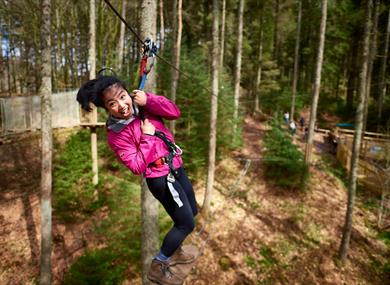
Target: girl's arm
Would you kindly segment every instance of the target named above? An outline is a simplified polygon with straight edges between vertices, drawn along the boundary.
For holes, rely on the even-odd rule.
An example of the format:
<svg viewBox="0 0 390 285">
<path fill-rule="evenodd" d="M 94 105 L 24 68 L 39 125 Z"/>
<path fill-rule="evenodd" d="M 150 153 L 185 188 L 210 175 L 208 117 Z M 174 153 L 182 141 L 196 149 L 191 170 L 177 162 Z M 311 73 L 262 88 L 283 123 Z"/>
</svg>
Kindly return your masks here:
<svg viewBox="0 0 390 285">
<path fill-rule="evenodd" d="M 156 95 L 152 93 L 146 93 L 141 90 L 132 90 L 132 96 L 135 103 L 142 107 L 149 113 L 153 115 L 158 116 L 170 120 L 178 119 L 180 116 L 180 111 L 178 107 L 171 101 L 163 96 Z"/>
<path fill-rule="evenodd" d="M 131 140 L 130 144 L 128 140 L 120 139 L 110 140 L 109 144 L 123 164 L 132 171 L 135 175 L 140 175 L 144 173 L 148 165 L 157 159 L 154 157 L 156 153 L 155 147 L 156 141 L 159 138 L 146 134 L 141 135 L 140 143 L 138 146 Z"/>
<path fill-rule="evenodd" d="M 150 113 L 154 115 L 159 116 L 165 119 L 170 120 L 174 120 L 179 118 L 180 116 L 180 109 L 171 101 L 165 97 L 163 96 L 159 96 L 152 93 L 146 93 L 147 101 L 146 99 L 146 104 L 144 107 L 145 110 Z"/>
</svg>

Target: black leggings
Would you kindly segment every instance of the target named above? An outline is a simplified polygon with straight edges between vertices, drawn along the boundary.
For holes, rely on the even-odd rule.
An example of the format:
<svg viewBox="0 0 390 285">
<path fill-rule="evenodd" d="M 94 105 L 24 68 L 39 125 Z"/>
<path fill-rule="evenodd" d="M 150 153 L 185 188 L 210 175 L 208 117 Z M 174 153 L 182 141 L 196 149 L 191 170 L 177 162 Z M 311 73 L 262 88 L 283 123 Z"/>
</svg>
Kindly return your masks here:
<svg viewBox="0 0 390 285">
<path fill-rule="evenodd" d="M 156 178 L 148 178 L 146 179 L 148 187 L 155 198 L 160 201 L 160 202 L 174 222 L 173 226 L 164 238 L 161 248 L 162 253 L 169 258 L 181 244 L 184 240 L 193 230 L 195 226 L 194 218 L 198 212 L 195 196 L 192 186 L 183 168 L 178 168 L 178 176 L 174 183 L 174 187 L 179 194 L 180 199 L 183 203 L 183 207 L 179 207 L 173 199 L 167 184 L 167 176 L 164 176 Z"/>
</svg>

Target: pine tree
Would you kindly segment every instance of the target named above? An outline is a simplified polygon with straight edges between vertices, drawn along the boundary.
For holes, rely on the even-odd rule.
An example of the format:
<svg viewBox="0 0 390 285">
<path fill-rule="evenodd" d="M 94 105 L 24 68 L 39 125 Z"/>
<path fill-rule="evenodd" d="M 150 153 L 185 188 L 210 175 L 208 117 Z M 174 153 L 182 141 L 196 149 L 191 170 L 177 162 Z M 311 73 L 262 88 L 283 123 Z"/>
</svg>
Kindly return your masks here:
<svg viewBox="0 0 390 285">
<path fill-rule="evenodd" d="M 212 13 L 213 17 L 212 32 L 212 84 L 211 103 L 210 126 L 209 156 L 208 157 L 208 169 L 206 191 L 203 204 L 202 212 L 207 219 L 209 214 L 214 182 L 215 170 L 216 146 L 217 128 L 216 130 L 217 122 L 218 104 L 219 82 L 219 59 L 218 55 L 219 45 L 219 41 L 218 37 L 219 33 L 219 0 L 213 0 L 213 8 Z"/>
<path fill-rule="evenodd" d="M 52 150 L 53 146 L 52 127 L 51 82 L 51 52 L 50 48 L 51 42 L 50 38 L 51 30 L 51 0 L 44 0 L 42 3 L 42 24 L 41 28 L 42 32 L 41 40 L 42 44 L 42 69 L 41 73 L 42 77 L 42 82 L 40 90 L 41 100 L 41 111 L 42 155 L 41 182 L 41 245 L 40 268 L 40 285 L 51 284 L 51 267 L 52 217 L 51 190 L 52 192 Z"/>
<path fill-rule="evenodd" d="M 148 284 L 147 274 L 149 269 L 150 263 L 154 254 L 155 254 L 158 248 L 158 239 L 159 235 L 158 220 L 158 202 L 152 195 L 147 186 L 145 179 L 142 179 L 141 188 L 141 201 L 142 239 L 141 251 L 142 267 L 142 276 L 143 284 Z M 141 5 L 140 26 L 141 38 L 145 39 L 148 37 L 155 41 L 156 37 L 156 29 L 157 7 L 157 0 L 151 0 L 147 1 L 142 1 Z M 155 92 L 156 86 L 156 81 L 155 68 L 154 66 L 150 72 L 149 72 L 145 90 L 152 92 Z"/>
<path fill-rule="evenodd" d="M 358 165 L 361 141 L 362 133 L 364 104 L 365 98 L 367 74 L 370 34 L 371 21 L 372 5 L 372 0 L 366 0 L 366 15 L 364 32 L 363 45 L 362 63 L 359 75 L 358 105 L 356 110 L 355 125 L 355 129 L 350 167 L 350 171 L 348 179 L 348 195 L 347 208 L 342 238 L 339 251 L 339 257 L 343 263 L 347 257 L 349 247 L 349 243 L 352 229 L 354 203 L 356 192 L 356 188 Z"/>
</svg>

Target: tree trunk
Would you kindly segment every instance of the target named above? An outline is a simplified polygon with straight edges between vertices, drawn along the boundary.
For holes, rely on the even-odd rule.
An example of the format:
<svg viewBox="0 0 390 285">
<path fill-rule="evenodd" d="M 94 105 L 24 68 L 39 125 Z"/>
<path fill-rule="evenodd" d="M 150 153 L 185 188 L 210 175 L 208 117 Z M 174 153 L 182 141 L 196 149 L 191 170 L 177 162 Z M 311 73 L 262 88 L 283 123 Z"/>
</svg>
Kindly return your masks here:
<svg viewBox="0 0 390 285">
<path fill-rule="evenodd" d="M 367 73 L 370 32 L 371 20 L 372 0 L 367 0 L 366 13 L 366 19 L 364 31 L 364 38 L 362 59 L 363 59 L 359 76 L 359 83 L 358 98 L 359 102 L 357 107 L 355 121 L 355 130 L 349 176 L 348 181 L 348 198 L 346 215 L 342 239 L 339 251 L 339 256 L 342 262 L 344 262 L 347 256 L 352 227 L 354 203 L 356 191 L 356 186 L 360 145 L 363 121 L 363 111 L 365 98 Z"/>
<path fill-rule="evenodd" d="M 311 156 L 315 125 L 316 119 L 317 108 L 320 90 L 321 76 L 323 57 L 325 37 L 326 26 L 327 16 L 327 0 L 322 0 L 321 14 L 320 35 L 315 74 L 315 80 L 313 88 L 313 96 L 311 108 L 308 135 L 305 152 L 305 162 L 308 166 L 311 161 Z"/>
<path fill-rule="evenodd" d="M 241 70 L 242 52 L 243 30 L 243 20 L 244 4 L 244 0 L 240 0 L 239 4 L 238 19 L 238 33 L 237 37 L 236 56 L 235 69 L 234 92 L 234 112 L 233 116 L 234 122 L 234 140 L 237 141 L 237 134 L 238 112 L 239 104 L 240 90 Z"/>
<path fill-rule="evenodd" d="M 0 93 L 4 92 L 5 91 L 4 76 L 4 69 L 5 63 L 3 57 L 3 53 L 2 44 L 0 44 Z M 3 37 L 3 34 L 1 28 L 0 30 L 0 38 L 2 41 Z"/>
<path fill-rule="evenodd" d="M 156 254 L 158 247 L 159 238 L 158 217 L 158 202 L 152 195 L 147 186 L 145 179 L 142 179 L 141 200 L 142 238 L 141 252 L 142 266 L 142 276 L 143 284 L 148 284 L 150 283 L 147 278 L 147 274 L 149 269 L 150 263 L 154 254 Z M 156 29 L 157 7 L 157 0 L 141 1 L 140 30 L 141 38 L 144 39 L 148 37 L 154 40 L 156 39 Z M 155 92 L 156 84 L 155 65 L 148 75 L 148 79 L 146 84 L 145 89 L 151 92 Z"/>
<path fill-rule="evenodd" d="M 263 16 L 262 14 L 260 21 L 260 34 L 259 41 L 258 58 L 258 62 L 256 79 L 256 83 L 255 102 L 255 112 L 258 112 L 260 109 L 259 105 L 260 89 L 261 79 L 262 69 L 263 49 L 263 33 L 264 35 L 263 29 L 264 20 L 263 22 Z"/>
<path fill-rule="evenodd" d="M 159 5 L 160 23 L 160 53 L 163 53 L 165 45 L 165 34 L 164 17 L 163 0 L 161 0 L 159 1 Z"/>
<path fill-rule="evenodd" d="M 50 16 L 51 12 L 51 0 L 43 0 L 42 5 L 42 14 L 41 39 L 42 47 L 42 68 L 41 72 L 42 78 L 42 83 L 40 88 L 41 104 L 41 111 L 42 155 L 41 180 L 41 245 L 40 268 L 40 285 L 51 284 L 51 269 L 52 215 L 51 197 L 52 181 L 52 124 L 51 87 L 51 55 L 50 46 L 51 20 Z"/>
<path fill-rule="evenodd" d="M 274 22 L 273 41 L 273 59 L 276 61 L 278 61 L 279 53 L 279 20 L 279 11 L 280 7 L 279 4 L 279 0 L 275 0 L 274 3 Z"/>
<path fill-rule="evenodd" d="M 208 157 L 208 173 L 206 191 L 204 199 L 202 211 L 203 215 L 207 218 L 209 215 L 213 189 L 215 170 L 216 145 L 217 125 L 218 102 L 219 80 L 219 62 L 218 57 L 219 45 L 219 41 L 218 37 L 219 33 L 219 0 L 213 0 L 212 16 L 213 20 L 212 25 L 212 86 L 211 103 L 210 126 L 209 156 Z"/>
<path fill-rule="evenodd" d="M 125 37 L 125 25 L 121 20 L 120 25 L 120 35 L 118 44 L 117 59 L 117 69 L 119 73 L 121 73 L 123 60 L 124 44 L 125 40 L 124 35 Z M 127 0 L 122 0 L 122 11 L 121 15 L 123 19 L 126 19 L 126 6 Z"/>
<path fill-rule="evenodd" d="M 298 3 L 298 9 L 296 37 L 295 49 L 294 62 L 293 80 L 292 89 L 292 101 L 290 115 L 291 121 L 295 120 L 294 119 L 295 107 L 295 103 L 297 84 L 298 76 L 299 70 L 298 72 L 299 64 L 299 56 L 300 40 L 301 24 L 302 6 L 302 2 L 299 0 Z"/>
<path fill-rule="evenodd" d="M 380 69 L 380 77 L 379 81 L 380 83 L 379 88 L 378 109 L 378 126 L 380 125 L 382 117 L 382 113 L 384 97 L 386 93 L 386 71 L 388 52 L 389 47 L 390 27 L 390 10 L 389 8 L 388 20 L 385 38 L 385 42 L 382 59 Z"/>
<path fill-rule="evenodd" d="M 375 4 L 373 21 L 372 25 L 370 45 L 368 59 L 367 75 L 366 84 L 366 88 L 364 104 L 363 120 L 362 135 L 364 141 L 364 135 L 366 131 L 367 120 L 369 103 L 371 90 L 371 83 L 373 67 L 375 59 L 377 52 L 377 30 L 379 14 L 380 0 L 375 0 Z M 365 152 L 365 149 L 362 150 Z"/>
<path fill-rule="evenodd" d="M 177 4 L 177 8 L 172 9 L 178 13 L 172 17 L 175 23 L 174 27 L 176 27 L 174 30 L 173 43 L 174 41 L 173 50 L 173 58 L 172 58 L 175 69 L 171 69 L 172 74 L 171 89 L 171 98 L 173 102 L 176 102 L 176 98 L 177 88 L 179 77 L 179 73 L 176 69 L 179 69 L 180 65 L 181 42 L 182 30 L 182 0 L 175 0 L 173 4 Z M 173 134 L 175 134 L 175 120 L 170 120 L 170 128 Z"/>
<path fill-rule="evenodd" d="M 90 0 L 90 14 L 89 33 L 90 37 L 89 38 L 89 54 L 88 54 L 90 66 L 89 79 L 95 78 L 96 74 L 96 15 L 95 10 L 96 12 L 96 7 L 95 0 Z M 92 126 L 91 131 L 91 146 L 92 162 L 93 182 L 94 186 L 98 184 L 98 164 L 97 141 L 97 137 L 96 128 Z M 92 110 L 90 113 L 90 117 L 91 123 L 97 123 L 97 108 L 91 104 Z M 94 195 L 96 200 L 98 192 L 95 191 Z"/>
<path fill-rule="evenodd" d="M 352 112 L 354 103 L 354 97 L 356 92 L 357 86 L 357 80 L 359 67 L 357 57 L 358 59 L 359 45 L 360 36 L 361 32 L 357 30 L 353 33 L 353 38 L 351 41 L 351 45 L 349 54 L 348 59 L 348 76 L 347 89 L 346 108 L 348 113 Z"/>
<path fill-rule="evenodd" d="M 224 50 L 225 31 L 225 27 L 226 11 L 226 0 L 223 0 L 222 5 L 222 15 L 221 24 L 221 28 L 220 53 L 220 66 L 221 70 L 223 68 Z"/>
</svg>

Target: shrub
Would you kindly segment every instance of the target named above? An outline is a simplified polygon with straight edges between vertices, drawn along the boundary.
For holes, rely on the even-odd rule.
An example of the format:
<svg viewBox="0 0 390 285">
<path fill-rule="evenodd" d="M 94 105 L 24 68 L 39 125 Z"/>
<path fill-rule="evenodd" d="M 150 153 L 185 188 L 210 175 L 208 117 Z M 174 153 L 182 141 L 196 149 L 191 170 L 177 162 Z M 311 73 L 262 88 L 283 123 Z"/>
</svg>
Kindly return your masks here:
<svg viewBox="0 0 390 285">
<path fill-rule="evenodd" d="M 264 157 L 264 161 L 266 168 L 265 177 L 275 182 L 275 184 L 284 188 L 295 189 L 303 189 L 308 176 L 308 169 L 304 162 L 304 158 L 302 153 L 298 149 L 292 142 L 291 138 L 285 133 L 276 119 L 275 119 L 270 122 L 272 129 L 266 133 L 264 142 L 266 149 Z"/>
<path fill-rule="evenodd" d="M 53 179 L 53 205 L 57 216 L 67 220 L 73 219 L 79 214 L 91 212 L 95 210 L 99 202 L 93 199 L 95 188 L 92 182 L 91 162 L 90 141 L 89 132 L 85 129 L 72 135 L 67 143 L 54 160 Z"/>
<path fill-rule="evenodd" d="M 65 277 L 63 284 L 76 285 L 104 285 L 119 284 L 123 277 L 126 266 L 122 264 L 118 264 L 116 260 L 116 255 L 108 249 L 101 249 L 99 250 L 92 250 L 87 252 L 76 261 L 71 267 Z"/>
</svg>

